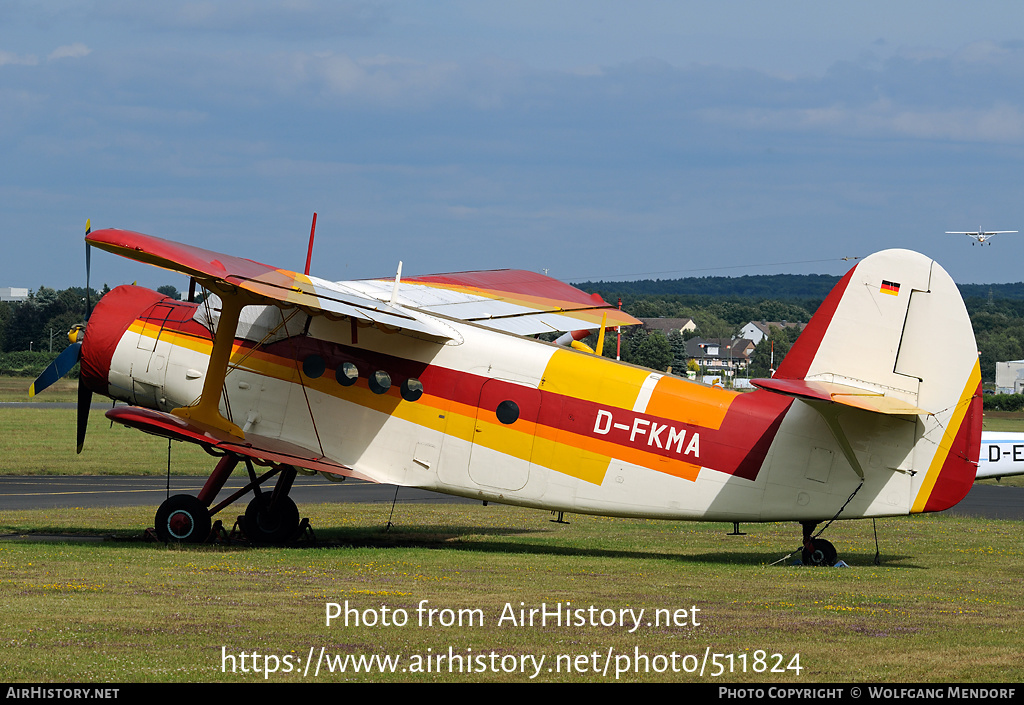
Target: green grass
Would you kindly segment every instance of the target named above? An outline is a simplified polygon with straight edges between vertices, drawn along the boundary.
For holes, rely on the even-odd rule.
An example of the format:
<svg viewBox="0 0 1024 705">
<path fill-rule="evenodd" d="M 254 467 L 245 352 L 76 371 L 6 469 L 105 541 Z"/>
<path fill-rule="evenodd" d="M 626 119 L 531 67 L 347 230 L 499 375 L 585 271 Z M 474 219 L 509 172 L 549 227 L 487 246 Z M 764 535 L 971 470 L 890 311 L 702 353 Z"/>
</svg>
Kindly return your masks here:
<svg viewBox="0 0 1024 705">
<path fill-rule="evenodd" d="M 0 475 L 164 475 L 167 470 L 168 441 L 118 424 L 111 425 L 100 409 L 93 409 L 89 418 L 89 426 L 82 454 L 76 454 L 76 410 L 60 408 L 2 408 L 0 412 Z M 172 470 L 175 474 L 207 476 L 217 462 L 197 445 L 174 441 L 171 445 Z"/>
<path fill-rule="evenodd" d="M 729 537 L 727 526 L 569 516 L 569 526 L 549 522 L 547 513 L 501 506 L 399 505 L 392 520 L 397 526 L 384 533 L 390 505 L 320 505 L 302 507 L 324 548 L 252 549 L 240 546 L 169 547 L 140 539 L 152 520 L 152 508 L 76 509 L 0 512 L 0 532 L 24 537 L 0 541 L 0 630 L 5 680 L 25 682 L 262 681 L 261 674 L 221 672 L 221 650 L 305 658 L 311 649 L 337 655 L 457 653 L 546 656 L 545 670 L 560 655 L 578 656 L 588 669 L 611 650 L 614 656 L 729 653 L 738 669 L 744 654 L 749 670 L 721 676 L 630 671 L 619 679 L 643 681 L 844 682 L 1020 681 L 1024 676 L 1024 609 L 1021 602 L 1024 562 L 1018 523 L 930 515 L 878 521 L 883 564 L 875 566 L 871 522 L 837 522 L 826 532 L 851 568 L 813 569 L 774 563 L 799 542 L 796 524 L 744 525 L 747 536 Z M 84 454 L 74 455 L 75 410 L 0 408 L 0 474 L 164 474 L 168 441 L 116 426 L 94 410 Z M 496 624 L 506 604 L 516 607 L 571 602 L 574 607 L 699 609 L 699 626 L 642 627 L 634 633 L 620 627 L 582 626 L 511 627 Z M 480 609 L 486 620 L 484 627 L 325 626 L 325 602 L 347 602 L 361 610 L 406 609 L 412 618 L 422 599 L 438 609 Z M 518 669 L 509 673 L 320 674 L 276 673 L 270 681 L 524 681 L 528 676 Z M 173 443 L 174 473 L 208 475 L 214 460 L 193 445 Z M 783 668 L 799 653 L 801 672 L 753 673 L 756 651 L 783 654 Z M 614 681 L 614 661 L 609 674 L 541 672 L 540 681 Z M 986 415 L 986 428 L 996 421 L 1024 431 L 1020 419 Z M 42 534 L 61 535 L 61 541 L 35 541 Z"/>
<path fill-rule="evenodd" d="M 783 667 L 798 653 L 801 673 L 733 673 L 718 679 L 683 673 L 625 673 L 619 681 L 842 682 L 1020 681 L 1024 676 L 1024 611 L 1020 598 L 1024 559 L 1016 523 L 928 515 L 878 521 L 883 564 L 873 566 L 874 544 L 870 522 L 839 522 L 827 532 L 850 568 L 817 569 L 773 563 L 796 544 L 796 525 L 744 525 L 747 536 L 729 537 L 725 526 L 571 516 L 569 526 L 549 522 L 544 512 L 492 505 L 399 505 L 391 531 L 382 531 L 391 507 L 368 505 L 304 506 L 326 548 L 252 549 L 238 546 L 178 547 L 143 542 L 139 537 L 151 520 L 151 509 L 0 513 L 0 529 L 7 532 L 88 533 L 114 536 L 103 543 L 0 541 L 0 596 L 7 616 L 0 625 L 7 681 L 262 681 L 261 675 L 221 672 L 222 650 L 306 658 L 310 649 L 336 655 L 457 653 L 546 656 L 545 670 L 562 654 L 585 657 L 586 672 L 540 674 L 543 681 L 613 681 L 615 675 L 592 674 L 593 654 L 622 656 L 714 653 L 746 655 L 749 672 L 757 649 L 784 655 Z M 697 622 L 630 631 L 619 626 L 497 626 L 507 603 L 515 609 L 569 602 L 577 608 L 698 609 Z M 524 672 L 452 674 L 438 673 L 272 675 L 270 681 L 525 681 Z M 325 603 L 345 603 L 361 611 L 406 610 L 411 620 L 406 626 L 325 626 Z M 434 609 L 480 609 L 484 626 L 418 626 L 415 608 L 424 600 Z"/>
<path fill-rule="evenodd" d="M 59 380 L 35 397 L 30 399 L 29 394 L 29 389 L 34 380 L 34 377 L 16 377 L 0 375 L 0 402 L 25 402 L 29 401 L 46 402 L 77 402 L 77 395 L 78 381 L 66 378 Z"/>
</svg>

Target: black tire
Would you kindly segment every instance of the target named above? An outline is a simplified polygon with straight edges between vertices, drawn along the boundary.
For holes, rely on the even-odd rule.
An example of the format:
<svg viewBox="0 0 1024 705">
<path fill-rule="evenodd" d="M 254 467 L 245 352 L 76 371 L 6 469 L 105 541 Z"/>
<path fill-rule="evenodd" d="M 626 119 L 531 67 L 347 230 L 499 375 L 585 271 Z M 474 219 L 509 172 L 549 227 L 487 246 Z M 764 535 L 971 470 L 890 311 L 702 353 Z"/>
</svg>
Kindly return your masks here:
<svg viewBox="0 0 1024 705">
<path fill-rule="evenodd" d="M 829 567 L 834 566 L 837 561 L 837 552 L 833 545 L 827 540 L 816 538 L 811 541 L 813 549 L 804 548 L 802 554 L 802 560 L 805 565 L 820 566 L 825 566 Z"/>
<path fill-rule="evenodd" d="M 204 543 L 209 536 L 211 528 L 211 519 L 208 509 L 194 496 L 182 494 L 170 497 L 161 504 L 156 514 L 155 525 L 157 535 L 163 542 Z"/>
<path fill-rule="evenodd" d="M 248 505 L 245 512 L 245 534 L 252 542 L 260 544 L 278 544 L 285 543 L 293 538 L 297 533 L 300 521 L 299 511 L 293 500 L 286 496 L 278 499 L 273 511 L 263 510 L 261 500 L 255 497 Z M 262 502 L 269 505 L 271 499 L 267 497 Z"/>
</svg>

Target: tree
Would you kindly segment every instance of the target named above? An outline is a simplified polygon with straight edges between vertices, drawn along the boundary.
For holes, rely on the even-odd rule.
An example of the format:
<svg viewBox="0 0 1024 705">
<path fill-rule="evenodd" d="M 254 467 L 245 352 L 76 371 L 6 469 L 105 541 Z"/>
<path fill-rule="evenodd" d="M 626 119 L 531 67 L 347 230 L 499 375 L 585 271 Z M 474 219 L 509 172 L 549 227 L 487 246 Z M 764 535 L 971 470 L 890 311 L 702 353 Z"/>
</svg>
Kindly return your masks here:
<svg viewBox="0 0 1024 705">
<path fill-rule="evenodd" d="M 157 292 L 175 300 L 180 300 L 181 296 L 180 292 L 172 285 L 165 285 L 157 288 Z"/>
<path fill-rule="evenodd" d="M 631 363 L 652 369 L 663 371 L 673 362 L 673 352 L 672 347 L 665 335 L 660 331 L 653 331 L 645 336 L 633 350 Z"/>
<path fill-rule="evenodd" d="M 771 327 L 769 335 L 756 346 L 751 356 L 750 377 L 770 377 L 772 366 L 777 369 L 798 335 L 795 328 L 787 329 L 782 329 Z"/>
</svg>

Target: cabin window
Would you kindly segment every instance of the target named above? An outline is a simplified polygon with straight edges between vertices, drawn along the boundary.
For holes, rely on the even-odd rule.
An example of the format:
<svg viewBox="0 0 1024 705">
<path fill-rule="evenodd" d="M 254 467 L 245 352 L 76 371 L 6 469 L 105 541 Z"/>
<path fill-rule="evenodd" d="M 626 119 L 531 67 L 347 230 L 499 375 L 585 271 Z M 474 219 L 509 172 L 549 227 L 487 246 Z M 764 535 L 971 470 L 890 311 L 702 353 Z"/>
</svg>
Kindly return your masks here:
<svg viewBox="0 0 1024 705">
<path fill-rule="evenodd" d="M 324 360 L 321 356 L 313 354 L 306 357 L 303 362 L 302 366 L 305 376 L 313 379 L 321 377 L 326 370 L 326 364 Z"/>
<path fill-rule="evenodd" d="M 417 378 L 409 378 L 402 383 L 401 388 L 401 395 L 404 400 L 412 402 L 416 401 L 423 395 L 423 385 Z"/>
<path fill-rule="evenodd" d="M 388 373 L 379 369 L 373 373 L 369 378 L 369 388 L 376 394 L 383 394 L 387 392 L 391 385 L 391 379 Z"/>
<path fill-rule="evenodd" d="M 498 405 L 496 409 L 496 416 L 501 423 L 508 425 L 514 423 L 519 417 L 520 411 L 518 405 L 513 401 L 509 400 L 505 400 Z"/>
<path fill-rule="evenodd" d="M 350 386 L 355 383 L 359 376 L 357 367 L 352 362 L 346 362 L 337 368 L 336 373 L 336 380 L 344 386 Z"/>
</svg>

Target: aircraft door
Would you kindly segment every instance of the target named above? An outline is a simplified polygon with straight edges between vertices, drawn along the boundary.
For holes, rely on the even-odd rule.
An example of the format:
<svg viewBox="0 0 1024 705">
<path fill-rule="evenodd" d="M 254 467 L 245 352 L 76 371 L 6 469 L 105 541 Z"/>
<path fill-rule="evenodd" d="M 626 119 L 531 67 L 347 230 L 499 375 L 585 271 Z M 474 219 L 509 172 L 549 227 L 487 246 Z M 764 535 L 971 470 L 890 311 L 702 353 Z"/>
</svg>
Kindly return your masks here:
<svg viewBox="0 0 1024 705">
<path fill-rule="evenodd" d="M 470 478 L 479 485 L 506 490 L 520 490 L 527 484 L 541 402 L 541 392 L 535 388 L 507 380 L 489 379 L 482 385 L 474 424 L 469 469 Z"/>
</svg>

